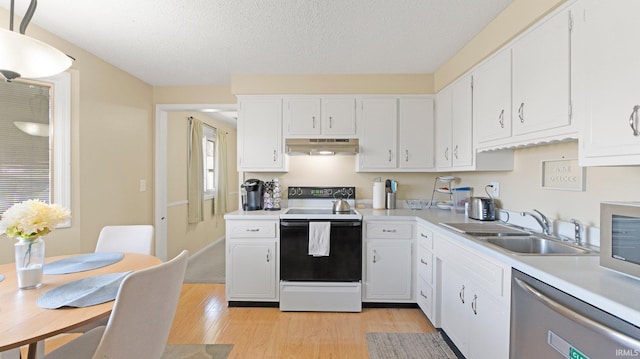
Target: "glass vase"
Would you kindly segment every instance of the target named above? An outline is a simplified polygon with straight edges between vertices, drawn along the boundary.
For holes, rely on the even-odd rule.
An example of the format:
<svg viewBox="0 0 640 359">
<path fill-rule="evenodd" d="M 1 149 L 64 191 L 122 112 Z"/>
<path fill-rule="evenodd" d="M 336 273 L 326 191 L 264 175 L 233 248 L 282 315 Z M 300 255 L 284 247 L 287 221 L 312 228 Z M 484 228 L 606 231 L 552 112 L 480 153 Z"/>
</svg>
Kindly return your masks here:
<svg viewBox="0 0 640 359">
<path fill-rule="evenodd" d="M 16 272 L 18 283 L 18 287 L 21 289 L 31 289 L 40 287 L 42 285 L 43 269 L 45 254 L 45 243 L 41 237 L 31 239 L 19 238 L 15 245 L 15 254 Z"/>
</svg>

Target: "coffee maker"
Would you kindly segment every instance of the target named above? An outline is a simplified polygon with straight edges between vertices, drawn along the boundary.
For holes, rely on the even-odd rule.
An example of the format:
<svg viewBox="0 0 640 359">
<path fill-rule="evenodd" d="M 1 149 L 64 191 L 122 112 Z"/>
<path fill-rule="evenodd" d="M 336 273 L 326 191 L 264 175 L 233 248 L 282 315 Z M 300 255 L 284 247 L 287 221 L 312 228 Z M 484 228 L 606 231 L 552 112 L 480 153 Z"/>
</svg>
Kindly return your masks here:
<svg viewBox="0 0 640 359">
<path fill-rule="evenodd" d="M 247 211 L 258 210 L 263 209 L 264 187 L 264 182 L 258 179 L 248 179 L 240 186 L 243 190 L 242 196 L 242 200 L 243 210 Z"/>
</svg>

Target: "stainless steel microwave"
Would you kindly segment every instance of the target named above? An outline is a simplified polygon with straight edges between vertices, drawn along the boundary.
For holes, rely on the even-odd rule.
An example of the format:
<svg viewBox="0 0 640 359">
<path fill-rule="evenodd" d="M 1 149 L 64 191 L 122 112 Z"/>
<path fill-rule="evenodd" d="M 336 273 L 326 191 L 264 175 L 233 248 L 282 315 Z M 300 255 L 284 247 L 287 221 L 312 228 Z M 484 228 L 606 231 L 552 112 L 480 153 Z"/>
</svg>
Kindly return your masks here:
<svg viewBox="0 0 640 359">
<path fill-rule="evenodd" d="M 600 209 L 600 265 L 606 268 L 612 269 L 625 274 L 640 278 L 640 202 L 602 202 Z"/>
</svg>

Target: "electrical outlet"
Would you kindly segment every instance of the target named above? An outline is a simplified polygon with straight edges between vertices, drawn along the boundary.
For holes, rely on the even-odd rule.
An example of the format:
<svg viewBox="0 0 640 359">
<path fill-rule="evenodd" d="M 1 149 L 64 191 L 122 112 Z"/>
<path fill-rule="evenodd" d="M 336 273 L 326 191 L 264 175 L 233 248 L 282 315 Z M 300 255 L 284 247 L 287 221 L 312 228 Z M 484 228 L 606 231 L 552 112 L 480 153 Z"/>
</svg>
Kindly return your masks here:
<svg viewBox="0 0 640 359">
<path fill-rule="evenodd" d="M 487 189 L 493 198 L 498 198 L 500 195 L 500 186 L 499 182 L 497 182 L 493 181 L 495 182 L 490 182 L 489 185 L 493 187 L 488 187 Z"/>
</svg>

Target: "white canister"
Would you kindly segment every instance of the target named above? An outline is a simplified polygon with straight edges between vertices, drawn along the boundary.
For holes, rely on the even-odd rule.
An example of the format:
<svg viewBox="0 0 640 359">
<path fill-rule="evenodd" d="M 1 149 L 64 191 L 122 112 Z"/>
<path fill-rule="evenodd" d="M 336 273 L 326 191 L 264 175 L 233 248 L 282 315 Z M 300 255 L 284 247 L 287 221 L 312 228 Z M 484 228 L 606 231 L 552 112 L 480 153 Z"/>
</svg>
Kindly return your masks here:
<svg viewBox="0 0 640 359">
<path fill-rule="evenodd" d="M 385 209 L 385 187 L 383 182 L 373 182 L 373 209 Z"/>
</svg>

